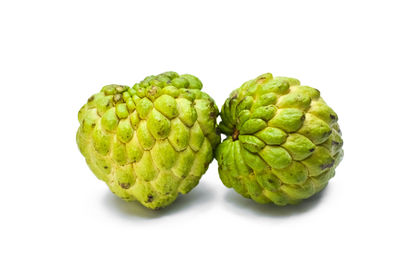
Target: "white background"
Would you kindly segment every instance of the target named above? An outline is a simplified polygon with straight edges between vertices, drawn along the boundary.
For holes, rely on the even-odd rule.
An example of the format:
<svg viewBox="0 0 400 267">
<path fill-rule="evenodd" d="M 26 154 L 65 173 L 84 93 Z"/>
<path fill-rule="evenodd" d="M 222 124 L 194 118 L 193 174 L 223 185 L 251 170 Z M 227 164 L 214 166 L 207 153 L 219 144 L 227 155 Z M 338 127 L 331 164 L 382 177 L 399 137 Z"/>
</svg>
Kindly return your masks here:
<svg viewBox="0 0 400 267">
<path fill-rule="evenodd" d="M 400 210 L 399 139 L 400 72 L 399 1 L 108 1 L 0 1 L 0 110 L 0 178 L 0 266 L 399 266 Z M 328 188 L 319 195 L 298 205 L 281 208 L 253 203 L 223 186 L 218 177 L 215 160 L 198 185 L 189 195 L 181 197 L 169 208 L 159 211 L 147 210 L 136 203 L 126 203 L 114 196 L 102 182 L 96 179 L 87 166 L 75 143 L 75 134 L 78 127 L 77 112 L 87 98 L 107 84 L 116 83 L 131 85 L 150 74 L 156 74 L 169 70 L 194 74 L 204 82 L 204 91 L 210 93 L 220 107 L 231 91 L 246 81 L 266 72 L 299 78 L 304 84 L 318 88 L 326 101 L 338 113 L 344 139 L 345 156 Z"/>
</svg>

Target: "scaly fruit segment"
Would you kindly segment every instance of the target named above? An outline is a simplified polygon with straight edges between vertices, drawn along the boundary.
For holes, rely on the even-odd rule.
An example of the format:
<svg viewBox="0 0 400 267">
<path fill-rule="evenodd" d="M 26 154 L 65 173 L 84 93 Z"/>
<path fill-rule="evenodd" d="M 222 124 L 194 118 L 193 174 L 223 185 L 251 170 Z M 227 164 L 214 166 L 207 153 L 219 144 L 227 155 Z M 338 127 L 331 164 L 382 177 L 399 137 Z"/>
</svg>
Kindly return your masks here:
<svg viewBox="0 0 400 267">
<path fill-rule="evenodd" d="M 213 152 L 220 141 L 220 136 L 217 131 L 216 120 L 218 109 L 213 99 L 202 91 L 202 83 L 197 77 L 187 74 L 179 76 L 176 72 L 167 72 L 159 75 L 146 77 L 143 81 L 131 87 L 113 84 L 104 86 L 100 92 L 92 96 L 79 112 L 78 117 L 80 124 L 76 137 L 78 146 L 81 152 L 90 168 L 97 177 L 107 183 L 112 192 L 121 198 L 127 200 L 137 200 L 145 206 L 152 209 L 157 209 L 171 204 L 177 197 L 179 193 L 186 194 L 198 184 L 200 178 L 204 174 L 213 158 Z"/>
<path fill-rule="evenodd" d="M 311 87 L 301 85 L 298 79 L 283 77 L 275 77 L 267 73 L 245 83 L 239 88 L 233 91 L 222 107 L 219 128 L 227 137 L 218 147 L 216 153 L 216 158 L 218 162 L 220 178 L 227 187 L 233 187 L 239 194 L 260 203 L 272 202 L 278 205 L 297 204 L 300 200 L 308 198 L 323 189 L 334 175 L 336 166 L 340 163 L 343 156 L 341 132 L 337 122 L 338 116 L 322 99 L 318 90 Z"/>
</svg>

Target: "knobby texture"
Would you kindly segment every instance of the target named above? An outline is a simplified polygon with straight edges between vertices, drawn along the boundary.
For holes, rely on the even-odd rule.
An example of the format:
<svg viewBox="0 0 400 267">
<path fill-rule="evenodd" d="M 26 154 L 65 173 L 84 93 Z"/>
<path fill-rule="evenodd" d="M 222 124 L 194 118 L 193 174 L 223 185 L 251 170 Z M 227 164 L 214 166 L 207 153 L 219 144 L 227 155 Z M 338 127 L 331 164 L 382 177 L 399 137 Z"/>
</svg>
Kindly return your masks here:
<svg viewBox="0 0 400 267">
<path fill-rule="evenodd" d="M 322 190 L 334 175 L 336 166 L 340 163 L 343 156 L 341 132 L 338 123 L 338 116 L 324 101 L 320 96 L 320 92 L 315 88 L 301 85 L 297 78 L 275 77 L 267 73 L 245 83 L 239 88 L 233 91 L 222 107 L 219 128 L 228 137 L 217 147 L 216 156 L 219 166 L 219 172 L 222 182 L 229 188 L 233 187 L 239 194 L 260 203 L 272 202 L 278 205 L 295 204 Z"/>
<path fill-rule="evenodd" d="M 215 103 L 211 97 L 202 91 L 202 82 L 194 76 L 186 74 L 180 76 L 174 72 L 167 72 L 159 75 L 147 77 L 141 82 L 131 87 L 113 84 L 104 86 L 100 92 L 92 96 L 79 112 L 78 117 L 80 124 L 76 138 L 80 150 L 90 168 L 97 177 L 107 183 L 112 192 L 121 198 L 127 200 L 137 200 L 145 206 L 154 209 L 164 207 L 172 203 L 177 197 L 179 193 L 186 194 L 198 184 L 200 178 L 204 174 L 213 158 L 213 151 L 220 142 L 220 136 L 217 131 L 216 120 L 219 112 Z"/>
</svg>

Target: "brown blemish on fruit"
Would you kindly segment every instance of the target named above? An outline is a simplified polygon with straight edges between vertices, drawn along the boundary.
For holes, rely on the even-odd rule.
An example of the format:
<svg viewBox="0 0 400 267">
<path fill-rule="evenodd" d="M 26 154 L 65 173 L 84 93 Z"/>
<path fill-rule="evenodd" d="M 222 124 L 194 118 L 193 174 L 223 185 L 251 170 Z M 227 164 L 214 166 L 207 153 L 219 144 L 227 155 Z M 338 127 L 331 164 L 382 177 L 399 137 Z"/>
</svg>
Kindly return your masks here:
<svg viewBox="0 0 400 267">
<path fill-rule="evenodd" d="M 211 119 L 215 119 L 217 116 L 216 112 L 214 111 L 212 111 L 212 113 L 211 111 L 209 115 Z"/>
<path fill-rule="evenodd" d="M 320 165 L 321 170 L 324 170 L 333 166 L 335 162 L 334 159 L 332 162 L 325 164 Z"/>
<path fill-rule="evenodd" d="M 120 100 L 121 100 L 122 96 L 121 94 L 118 94 L 114 95 L 114 101 L 117 102 Z"/>
<path fill-rule="evenodd" d="M 120 183 L 120 186 L 125 189 L 128 189 L 130 186 L 130 184 L 128 183 Z"/>
<path fill-rule="evenodd" d="M 155 86 L 152 86 L 150 90 L 148 92 L 149 95 L 153 96 L 157 94 L 159 87 Z"/>
</svg>

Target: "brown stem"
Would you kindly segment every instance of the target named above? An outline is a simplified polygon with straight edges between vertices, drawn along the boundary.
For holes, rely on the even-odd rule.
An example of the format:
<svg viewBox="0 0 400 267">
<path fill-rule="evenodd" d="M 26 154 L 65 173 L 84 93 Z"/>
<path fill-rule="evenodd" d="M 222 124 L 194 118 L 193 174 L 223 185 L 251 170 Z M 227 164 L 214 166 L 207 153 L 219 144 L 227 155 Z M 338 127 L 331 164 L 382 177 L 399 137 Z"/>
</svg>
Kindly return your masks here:
<svg viewBox="0 0 400 267">
<path fill-rule="evenodd" d="M 238 140 L 239 132 L 240 131 L 235 128 L 233 134 L 232 135 L 233 141 L 234 141 Z"/>
</svg>

